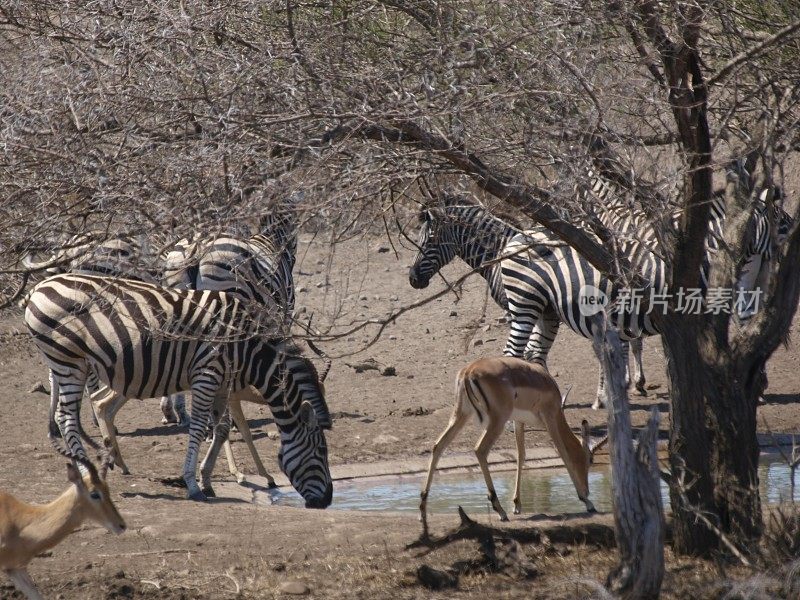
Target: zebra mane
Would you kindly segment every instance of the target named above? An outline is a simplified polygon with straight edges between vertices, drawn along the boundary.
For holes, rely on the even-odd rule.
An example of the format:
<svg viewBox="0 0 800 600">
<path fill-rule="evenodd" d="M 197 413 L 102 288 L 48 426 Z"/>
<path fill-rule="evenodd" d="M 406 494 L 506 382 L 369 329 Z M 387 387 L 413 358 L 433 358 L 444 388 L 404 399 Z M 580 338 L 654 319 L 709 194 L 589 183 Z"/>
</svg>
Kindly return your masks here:
<svg viewBox="0 0 800 600">
<path fill-rule="evenodd" d="M 301 381 L 298 382 L 299 388 L 309 395 L 308 400 L 312 405 L 316 413 L 319 425 L 324 429 L 330 429 L 332 422 L 329 409 L 321 387 L 318 370 L 311 360 L 305 355 L 297 344 L 292 339 L 286 339 L 279 343 L 279 350 L 284 356 L 290 372 L 296 369 L 306 371 L 314 383 Z"/>
<path fill-rule="evenodd" d="M 418 216 L 420 222 L 426 222 L 429 218 L 431 211 L 437 208 L 443 208 L 446 212 L 448 208 L 467 207 L 474 207 L 482 209 L 487 215 L 496 219 L 520 231 L 525 229 L 518 217 L 514 215 L 510 212 L 496 206 L 490 208 L 479 202 L 470 195 L 447 192 L 439 192 L 437 197 L 439 202 L 427 205 L 423 205 L 420 209 Z"/>
</svg>

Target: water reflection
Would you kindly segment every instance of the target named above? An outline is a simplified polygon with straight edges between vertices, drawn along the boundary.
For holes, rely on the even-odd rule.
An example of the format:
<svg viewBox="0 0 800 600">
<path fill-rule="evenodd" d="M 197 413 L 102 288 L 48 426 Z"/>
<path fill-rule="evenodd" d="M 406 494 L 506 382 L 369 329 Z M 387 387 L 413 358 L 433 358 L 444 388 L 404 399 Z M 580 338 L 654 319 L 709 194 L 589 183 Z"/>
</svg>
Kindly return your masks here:
<svg viewBox="0 0 800 600">
<path fill-rule="evenodd" d="M 340 481 L 334 482 L 334 499 L 330 509 L 377 511 L 418 511 L 420 489 L 424 479 L 423 475 L 409 475 L 366 480 Z M 530 469 L 523 473 L 522 492 L 523 510 L 524 514 L 585 512 L 585 507 L 577 496 L 569 476 L 563 469 Z M 453 513 L 459 505 L 469 512 L 491 511 L 482 475 L 476 471 L 471 473 L 439 474 L 435 476 L 428 502 L 428 510 L 432 513 Z M 790 499 L 790 471 L 786 464 L 774 456 L 762 456 L 759 479 L 762 501 L 772 503 Z M 611 476 L 608 466 L 595 466 L 589 474 L 590 498 L 599 511 L 611 511 Z M 498 495 L 509 514 L 513 508 L 512 498 L 515 475 L 513 471 L 501 471 L 492 474 Z M 303 507 L 304 501 L 291 488 L 283 488 L 269 492 L 274 504 Z M 662 482 L 661 489 L 665 506 L 669 505 L 667 485 Z M 800 499 L 800 484 L 795 491 L 795 500 Z"/>
</svg>

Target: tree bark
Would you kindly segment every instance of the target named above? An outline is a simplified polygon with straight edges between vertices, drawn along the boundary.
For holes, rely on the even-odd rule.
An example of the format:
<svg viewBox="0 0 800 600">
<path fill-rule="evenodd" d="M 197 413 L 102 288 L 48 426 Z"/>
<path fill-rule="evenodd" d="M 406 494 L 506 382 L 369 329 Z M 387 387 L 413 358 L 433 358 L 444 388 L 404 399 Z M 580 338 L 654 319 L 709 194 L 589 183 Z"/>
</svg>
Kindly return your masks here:
<svg viewBox="0 0 800 600">
<path fill-rule="evenodd" d="M 621 346 L 617 331 L 606 327 L 605 315 L 600 314 L 594 328 L 594 342 L 600 351 L 609 398 L 608 408 L 609 438 L 612 467 L 612 486 L 615 529 L 620 562 L 608 575 L 606 586 L 622 598 L 639 599 L 658 598 L 664 574 L 664 533 L 663 510 L 660 492 L 660 478 L 656 449 L 659 416 L 657 407 L 653 407 L 646 428 L 640 433 L 638 448 L 634 449 Z"/>
<path fill-rule="evenodd" d="M 695 518 L 697 509 L 707 513 L 715 512 L 710 459 L 711 444 L 703 401 L 706 384 L 703 374 L 703 357 L 697 345 L 701 327 L 699 318 L 689 319 L 687 314 L 678 319 L 672 315 L 667 317 L 662 338 L 670 384 L 670 415 L 671 421 L 669 451 L 671 476 L 670 495 L 673 524 L 673 547 L 677 553 L 693 555 L 707 555 L 717 548 L 716 534 Z"/>
</svg>

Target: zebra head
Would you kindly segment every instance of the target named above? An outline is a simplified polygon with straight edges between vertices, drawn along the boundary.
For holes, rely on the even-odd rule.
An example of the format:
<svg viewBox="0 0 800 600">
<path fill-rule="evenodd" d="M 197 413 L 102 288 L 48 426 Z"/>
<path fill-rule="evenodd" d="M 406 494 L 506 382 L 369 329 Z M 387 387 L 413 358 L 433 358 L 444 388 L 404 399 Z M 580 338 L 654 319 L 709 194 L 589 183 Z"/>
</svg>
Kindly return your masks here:
<svg viewBox="0 0 800 600">
<path fill-rule="evenodd" d="M 457 249 L 455 222 L 445 211 L 438 207 L 425 207 L 419 212 L 420 229 L 417 242 L 418 252 L 409 273 L 409 281 L 411 286 L 416 289 L 422 289 L 428 286 L 431 278 L 443 267 L 454 259 Z"/>
<path fill-rule="evenodd" d="M 281 446 L 278 457 L 280 467 L 295 489 L 305 500 L 306 508 L 324 509 L 328 507 L 332 500 L 332 481 L 329 469 L 327 447 L 322 424 L 310 402 L 305 400 L 301 404 L 296 426 L 290 431 L 281 431 Z"/>
<path fill-rule="evenodd" d="M 285 356 L 288 377 L 283 382 L 284 391 L 283 398 L 285 408 L 297 416 L 293 422 L 283 423 L 275 415 L 281 434 L 281 447 L 279 451 L 279 465 L 297 492 L 305 499 L 307 508 L 326 508 L 332 502 L 332 482 L 328 462 L 328 455 L 324 429 L 331 429 L 331 419 L 320 380 L 312 363 L 293 348 L 289 348 L 290 355 Z"/>
</svg>

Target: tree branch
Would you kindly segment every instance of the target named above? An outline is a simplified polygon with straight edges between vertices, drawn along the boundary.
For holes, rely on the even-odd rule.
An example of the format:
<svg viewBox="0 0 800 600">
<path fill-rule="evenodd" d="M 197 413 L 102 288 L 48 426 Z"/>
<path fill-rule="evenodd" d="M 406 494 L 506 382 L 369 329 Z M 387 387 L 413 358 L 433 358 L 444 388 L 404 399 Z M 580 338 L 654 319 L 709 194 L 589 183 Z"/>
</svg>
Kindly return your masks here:
<svg viewBox="0 0 800 600">
<path fill-rule="evenodd" d="M 735 68 L 780 42 L 796 34 L 800 29 L 800 20 L 783 28 L 770 37 L 749 49 L 737 55 L 727 63 L 715 74 L 708 78 L 707 83 L 708 86 L 720 84 L 728 77 Z"/>
</svg>

